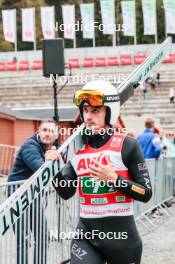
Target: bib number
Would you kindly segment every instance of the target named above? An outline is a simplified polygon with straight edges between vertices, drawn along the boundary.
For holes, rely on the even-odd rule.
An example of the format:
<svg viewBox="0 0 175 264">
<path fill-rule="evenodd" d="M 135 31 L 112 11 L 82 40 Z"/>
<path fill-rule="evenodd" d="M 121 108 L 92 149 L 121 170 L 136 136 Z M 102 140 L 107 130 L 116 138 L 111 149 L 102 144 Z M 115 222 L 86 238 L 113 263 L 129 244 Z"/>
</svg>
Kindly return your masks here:
<svg viewBox="0 0 175 264">
<path fill-rule="evenodd" d="M 108 187 L 105 183 L 104 181 L 100 181 L 94 178 L 90 177 L 81 177 L 80 182 L 81 189 L 83 194 L 106 194 L 116 192 L 114 186 L 112 186 Z"/>
</svg>

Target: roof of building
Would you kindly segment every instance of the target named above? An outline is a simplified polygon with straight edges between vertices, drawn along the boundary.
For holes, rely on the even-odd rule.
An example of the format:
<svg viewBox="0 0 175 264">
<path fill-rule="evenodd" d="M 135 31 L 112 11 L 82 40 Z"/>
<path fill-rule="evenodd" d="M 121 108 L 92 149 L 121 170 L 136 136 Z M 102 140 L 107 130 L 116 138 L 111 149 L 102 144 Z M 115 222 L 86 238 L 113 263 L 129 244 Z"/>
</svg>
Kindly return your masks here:
<svg viewBox="0 0 175 264">
<path fill-rule="evenodd" d="M 9 109 L 11 108 L 0 107 L 0 113 L 6 115 L 17 118 L 17 119 L 34 120 L 41 120 L 53 117 L 54 115 L 54 109 L 52 108 L 15 108 Z M 78 113 L 78 108 L 74 106 L 66 106 L 62 107 L 58 107 L 59 120 L 62 121 L 74 121 Z"/>
</svg>

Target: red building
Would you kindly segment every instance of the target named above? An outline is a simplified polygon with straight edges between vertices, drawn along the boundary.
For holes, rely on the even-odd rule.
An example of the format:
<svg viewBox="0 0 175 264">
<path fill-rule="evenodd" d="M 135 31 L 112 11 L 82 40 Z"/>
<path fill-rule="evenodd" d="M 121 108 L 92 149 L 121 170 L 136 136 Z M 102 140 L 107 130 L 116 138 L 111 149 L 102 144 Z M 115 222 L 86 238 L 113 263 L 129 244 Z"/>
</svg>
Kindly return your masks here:
<svg viewBox="0 0 175 264">
<path fill-rule="evenodd" d="M 1 107 L 0 108 L 0 144 L 4 144 L 8 145 L 19 146 L 38 129 L 41 120 L 53 117 L 53 109 L 23 109 L 13 110 Z M 59 115 L 60 121 L 59 119 L 60 128 L 62 127 L 67 128 L 72 127 L 76 127 L 77 121 L 75 122 L 77 114 L 78 113 L 77 108 L 73 107 L 68 107 L 64 108 L 59 108 Z M 66 136 L 62 135 L 60 139 L 61 143 L 65 140 Z"/>
</svg>

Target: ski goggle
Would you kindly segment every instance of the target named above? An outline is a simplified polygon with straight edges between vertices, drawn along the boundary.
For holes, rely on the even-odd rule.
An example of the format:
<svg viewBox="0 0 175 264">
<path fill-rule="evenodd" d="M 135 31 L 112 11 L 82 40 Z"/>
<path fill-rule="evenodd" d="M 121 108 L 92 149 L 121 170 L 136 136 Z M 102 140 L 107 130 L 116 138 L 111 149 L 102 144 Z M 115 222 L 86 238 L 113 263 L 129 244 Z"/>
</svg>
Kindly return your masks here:
<svg viewBox="0 0 175 264">
<path fill-rule="evenodd" d="M 103 106 L 104 104 L 104 94 L 97 90 L 78 90 L 77 92 L 76 90 L 73 100 L 74 104 L 79 107 L 80 106 L 82 102 L 86 102 L 92 106 L 97 107 Z"/>
</svg>

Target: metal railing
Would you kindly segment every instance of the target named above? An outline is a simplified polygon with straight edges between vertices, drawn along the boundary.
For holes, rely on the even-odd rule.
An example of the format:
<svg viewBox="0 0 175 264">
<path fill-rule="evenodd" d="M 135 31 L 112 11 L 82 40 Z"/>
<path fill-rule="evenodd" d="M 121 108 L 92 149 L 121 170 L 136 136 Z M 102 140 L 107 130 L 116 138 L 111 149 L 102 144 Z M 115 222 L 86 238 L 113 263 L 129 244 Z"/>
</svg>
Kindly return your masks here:
<svg viewBox="0 0 175 264">
<path fill-rule="evenodd" d="M 14 192 L 25 182 L 24 180 L 22 181 L 6 182 L 7 178 L 4 179 L 6 180 L 1 183 L 0 184 L 0 205 Z"/>
<path fill-rule="evenodd" d="M 163 159 L 156 160 L 154 159 L 146 160 L 147 165 L 149 172 L 150 177 L 153 191 L 152 197 L 149 202 L 145 203 L 137 202 L 135 202 L 135 215 L 137 218 L 157 207 L 161 204 L 170 199 L 173 198 L 173 175 L 175 178 L 175 158 L 161 158 Z"/>
<path fill-rule="evenodd" d="M 1 231 L 3 229 L 4 234 L 0 240 L 0 249 L 1 263 L 4 264 L 27 264 L 39 264 L 54 263 L 59 264 L 62 259 L 68 259 L 70 255 L 71 232 L 74 231 L 78 222 L 78 200 L 76 196 L 67 201 L 61 200 L 50 182 L 43 191 L 37 194 L 30 205 L 27 205 L 27 197 L 24 197 L 23 201 L 25 209 L 19 217 L 18 212 L 18 206 L 12 211 L 10 211 L 10 217 L 15 219 L 16 221 L 9 229 L 6 225 L 6 219 L 1 227 Z M 4 194 L 3 200 L 1 196 L 1 202 L 5 200 L 11 193 L 21 186 L 25 181 L 17 182 L 0 185 L 0 193 Z M 8 231 L 5 229 L 8 228 Z"/>
<path fill-rule="evenodd" d="M 21 195 L 21 200 L 17 199 L 16 205 L 12 207 L 6 215 L 4 211 L 0 211 L 0 215 L 4 214 L 3 220 L 0 224 L 0 246 L 1 264 L 14 264 L 12 263 L 23 264 L 40 264 L 55 263 L 59 264 L 62 259 L 64 260 L 70 258 L 70 245 L 79 217 L 79 207 L 77 195 L 67 201 L 62 200 L 57 194 L 50 181 L 47 182 L 42 190 L 39 192 L 39 181 L 36 181 L 29 193 L 25 192 Z M 153 195 L 150 201 L 147 203 L 134 202 L 134 207 L 136 220 L 143 223 L 144 226 L 149 229 L 148 225 L 142 219 L 143 215 L 147 218 L 147 213 L 164 202 L 172 198 L 173 194 L 173 175 L 175 175 L 175 158 L 165 158 L 157 160 L 146 160 L 151 179 L 153 190 Z M 0 191 L 5 197 L 1 197 L 1 201 L 5 201 L 6 204 L 11 203 L 15 200 L 15 193 L 8 199 L 6 197 L 24 182 L 16 182 L 0 185 Z M 46 183 L 47 176 L 46 171 L 41 175 Z M 32 203 L 29 204 L 29 194 L 33 196 Z M 22 205 L 22 214 L 20 214 L 18 209 Z M 11 218 L 11 226 L 7 217 Z M 151 220 L 147 219 L 151 225 Z M 38 174 L 42 172 L 43 168 Z"/>
</svg>

